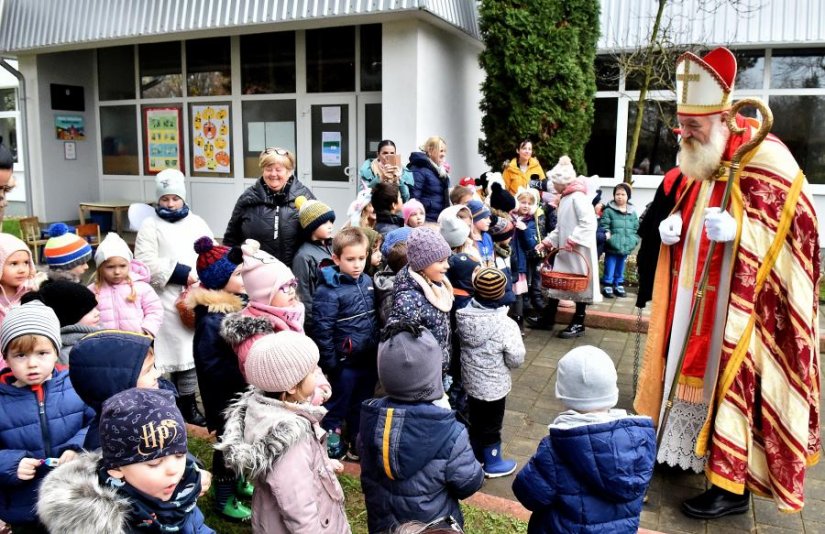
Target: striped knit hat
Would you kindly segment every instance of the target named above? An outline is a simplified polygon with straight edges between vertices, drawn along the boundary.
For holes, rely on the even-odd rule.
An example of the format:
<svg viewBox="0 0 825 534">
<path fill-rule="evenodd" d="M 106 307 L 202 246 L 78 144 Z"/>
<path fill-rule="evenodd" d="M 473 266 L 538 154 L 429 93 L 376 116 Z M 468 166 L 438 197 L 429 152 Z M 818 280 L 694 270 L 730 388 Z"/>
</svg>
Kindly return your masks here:
<svg viewBox="0 0 825 534">
<path fill-rule="evenodd" d="M 49 238 L 44 247 L 44 257 L 50 269 L 65 270 L 70 270 L 89 261 L 92 256 L 92 248 L 86 240 L 71 232 L 65 223 L 55 223 L 49 227 Z"/>
<path fill-rule="evenodd" d="M 295 199 L 295 206 L 299 213 L 299 221 L 307 237 L 311 237 L 311 234 L 320 226 L 329 221 L 335 222 L 335 213 L 329 206 L 320 201 L 312 199 L 308 199 L 304 196 L 300 196 Z"/>
<path fill-rule="evenodd" d="M 479 221 L 485 218 L 490 217 L 491 213 L 489 208 L 484 204 L 480 201 L 476 200 L 472 200 L 467 203 L 467 208 L 470 210 L 472 217 L 474 223 Z"/>
<path fill-rule="evenodd" d="M 198 276 L 202 285 L 209 289 L 222 289 L 230 279 L 233 273 L 242 260 L 240 253 L 236 254 L 230 254 L 231 248 L 215 244 L 213 239 L 208 236 L 203 236 L 194 242 L 194 249 L 198 254 L 196 265 Z"/>
<path fill-rule="evenodd" d="M 0 351 L 5 354 L 8 346 L 12 340 L 24 335 L 40 335 L 50 339 L 58 352 L 62 345 L 59 321 L 54 311 L 42 302 L 35 300 L 19 306 L 13 306 L 7 313 L 0 329 Z"/>
<path fill-rule="evenodd" d="M 475 271 L 472 282 L 475 293 L 475 298 L 488 301 L 495 301 L 501 299 L 505 293 L 507 282 L 507 278 L 504 272 L 498 269 L 487 267 Z"/>
</svg>

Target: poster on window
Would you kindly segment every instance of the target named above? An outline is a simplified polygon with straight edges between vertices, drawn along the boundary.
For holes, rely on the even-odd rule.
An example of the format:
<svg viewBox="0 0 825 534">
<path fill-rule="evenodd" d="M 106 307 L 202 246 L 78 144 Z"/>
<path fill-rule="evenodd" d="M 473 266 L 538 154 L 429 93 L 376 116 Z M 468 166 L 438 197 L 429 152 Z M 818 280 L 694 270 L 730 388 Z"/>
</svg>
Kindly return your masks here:
<svg viewBox="0 0 825 534">
<path fill-rule="evenodd" d="M 155 174 L 167 168 L 175 168 L 184 171 L 182 157 L 181 112 L 180 108 L 164 108 L 146 107 L 144 111 L 145 142 L 146 152 L 146 174 Z"/>
<path fill-rule="evenodd" d="M 192 105 L 191 110 L 192 116 L 193 168 L 194 172 L 220 173 L 231 173 L 231 157 L 229 123 L 229 105 Z"/>
</svg>

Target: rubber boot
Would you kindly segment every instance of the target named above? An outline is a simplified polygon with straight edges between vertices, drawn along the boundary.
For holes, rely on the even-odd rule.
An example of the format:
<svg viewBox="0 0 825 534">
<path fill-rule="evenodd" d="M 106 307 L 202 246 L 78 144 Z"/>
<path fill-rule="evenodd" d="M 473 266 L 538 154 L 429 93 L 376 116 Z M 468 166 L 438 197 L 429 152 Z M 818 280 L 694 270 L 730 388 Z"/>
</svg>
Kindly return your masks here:
<svg viewBox="0 0 825 534">
<path fill-rule="evenodd" d="M 233 495 L 227 501 L 221 511 L 223 518 L 235 521 L 247 521 L 251 520 L 252 512 L 251 508 L 238 499 L 237 497 Z"/>
<path fill-rule="evenodd" d="M 206 420 L 199 410 L 197 404 L 195 394 L 191 394 L 189 395 L 181 395 L 176 399 L 176 403 L 183 417 L 186 422 L 195 426 L 206 427 Z"/>
<path fill-rule="evenodd" d="M 251 508 L 243 503 L 233 494 L 236 486 L 235 476 L 225 476 L 227 477 L 215 478 L 213 484 L 214 505 L 217 512 L 227 519 L 234 521 L 248 521 L 251 517 Z"/>
<path fill-rule="evenodd" d="M 336 430 L 329 431 L 327 437 L 327 453 L 329 458 L 332 459 L 340 460 L 344 458 L 347 452 L 347 448 L 346 444 L 342 438 L 340 429 L 334 429 Z"/>
<path fill-rule="evenodd" d="M 501 457 L 501 442 L 485 447 L 483 451 L 484 461 L 483 465 L 485 477 L 490 478 L 496 478 L 511 475 L 517 469 L 517 462 L 513 460 L 506 460 Z"/>
<path fill-rule="evenodd" d="M 249 482 L 243 477 L 239 477 L 236 484 L 235 491 L 236 495 L 242 498 L 252 498 L 254 491 L 254 485 Z"/>
</svg>

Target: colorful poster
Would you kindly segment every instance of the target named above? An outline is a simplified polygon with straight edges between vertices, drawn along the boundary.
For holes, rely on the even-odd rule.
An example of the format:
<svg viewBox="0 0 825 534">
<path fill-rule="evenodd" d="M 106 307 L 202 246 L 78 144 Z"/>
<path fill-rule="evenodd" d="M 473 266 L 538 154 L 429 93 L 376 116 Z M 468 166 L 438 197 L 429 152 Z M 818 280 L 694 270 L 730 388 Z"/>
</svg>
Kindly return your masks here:
<svg viewBox="0 0 825 534">
<path fill-rule="evenodd" d="M 182 161 L 180 108 L 144 108 L 144 112 L 146 143 L 146 173 L 154 174 L 168 168 L 175 168 L 183 171 Z"/>
<path fill-rule="evenodd" d="M 55 121 L 56 135 L 57 139 L 66 141 L 77 140 L 85 140 L 84 116 L 62 115 L 55 115 Z"/>
<path fill-rule="evenodd" d="M 197 172 L 218 173 L 231 173 L 231 159 L 229 113 L 230 105 L 193 105 L 191 109 L 192 117 L 193 160 L 193 170 Z"/>
</svg>

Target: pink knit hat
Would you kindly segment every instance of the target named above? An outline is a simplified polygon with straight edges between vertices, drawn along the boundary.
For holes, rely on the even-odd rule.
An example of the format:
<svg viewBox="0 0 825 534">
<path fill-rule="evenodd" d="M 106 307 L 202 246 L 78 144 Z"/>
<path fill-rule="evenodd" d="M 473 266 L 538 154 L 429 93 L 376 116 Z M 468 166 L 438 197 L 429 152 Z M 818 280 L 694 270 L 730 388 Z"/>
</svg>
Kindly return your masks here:
<svg viewBox="0 0 825 534">
<path fill-rule="evenodd" d="M 252 302 L 268 305 L 274 292 L 283 285 L 296 277 L 286 265 L 276 258 L 264 251 L 260 250 L 260 245 L 258 241 L 248 238 L 241 247 L 243 255 L 242 277 L 247 294 Z"/>
<path fill-rule="evenodd" d="M 402 212 L 404 223 L 406 224 L 409 218 L 414 214 L 419 211 L 426 214 L 425 208 L 421 202 L 415 199 L 410 199 L 403 205 Z"/>
<path fill-rule="evenodd" d="M 315 370 L 319 360 L 319 350 L 313 341 L 305 335 L 289 331 L 282 331 L 277 333 L 265 335 L 254 342 L 247 356 L 245 364 L 245 373 L 248 383 L 266 392 L 284 392 L 294 387 Z"/>
<path fill-rule="evenodd" d="M 31 252 L 26 243 L 14 235 L 5 233 L 0 233 L 0 272 L 1 272 L 9 256 L 19 251 L 25 251 L 29 256 L 30 272 L 31 276 L 34 276 L 36 269 L 32 259 Z"/>
</svg>

